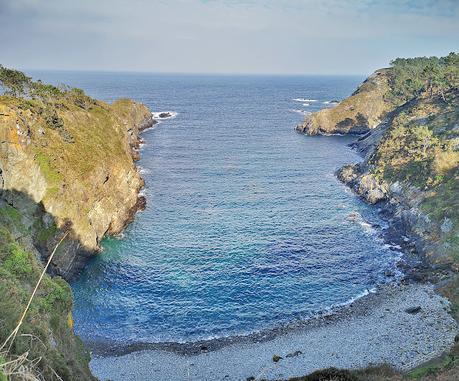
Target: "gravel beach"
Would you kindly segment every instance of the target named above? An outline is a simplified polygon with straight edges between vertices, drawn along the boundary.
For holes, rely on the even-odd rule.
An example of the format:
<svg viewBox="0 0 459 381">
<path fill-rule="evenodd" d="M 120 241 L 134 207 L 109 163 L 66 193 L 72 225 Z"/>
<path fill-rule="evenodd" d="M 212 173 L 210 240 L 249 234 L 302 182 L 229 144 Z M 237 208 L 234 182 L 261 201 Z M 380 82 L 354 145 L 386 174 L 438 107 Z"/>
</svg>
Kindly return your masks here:
<svg viewBox="0 0 459 381">
<path fill-rule="evenodd" d="M 262 339 L 258 336 L 227 341 L 225 345 L 206 345 L 207 350 L 200 353 L 192 350 L 188 352 L 179 346 L 165 349 L 149 349 L 116 356 L 93 355 L 90 368 L 100 380 L 154 380 L 159 381 L 204 380 L 245 380 L 251 376 L 261 379 L 275 380 L 304 375 L 318 369 L 329 367 L 358 368 L 373 364 L 388 363 L 401 370 L 407 370 L 439 355 L 451 346 L 458 331 L 458 325 L 448 313 L 449 301 L 435 293 L 432 284 L 410 284 L 406 285 L 387 285 L 345 307 L 341 308 L 329 315 L 314 319 L 267 336 Z M 272 360 L 274 355 L 282 357 L 277 363 Z"/>
</svg>

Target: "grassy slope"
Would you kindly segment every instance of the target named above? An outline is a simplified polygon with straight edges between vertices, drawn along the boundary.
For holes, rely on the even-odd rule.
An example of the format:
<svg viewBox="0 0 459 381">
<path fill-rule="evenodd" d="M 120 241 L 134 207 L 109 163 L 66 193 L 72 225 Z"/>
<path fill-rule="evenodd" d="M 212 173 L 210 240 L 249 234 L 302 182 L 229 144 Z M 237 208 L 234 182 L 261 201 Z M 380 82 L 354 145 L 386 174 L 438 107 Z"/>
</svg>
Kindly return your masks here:
<svg viewBox="0 0 459 381">
<path fill-rule="evenodd" d="M 29 360 L 37 361 L 36 366 L 29 369 L 21 370 L 37 375 L 41 374 L 46 380 L 57 380 L 56 373 L 64 380 L 92 380 L 88 366 L 89 356 L 80 340 L 74 335 L 71 316 L 72 300 L 72 294 L 69 285 L 59 277 L 52 278 L 46 275 L 43 280 L 19 333 L 6 357 L 10 360 L 27 352 Z M 31 232 L 22 222 L 22 216 L 19 211 L 10 206 L 3 205 L 0 210 L 0 343 L 4 341 L 16 325 L 20 316 L 43 269 L 43 265 L 36 257 L 37 253 L 27 240 L 17 239 Z"/>
<path fill-rule="evenodd" d="M 383 117 L 395 107 L 391 101 L 386 100 L 386 96 L 390 90 L 389 81 L 391 73 L 390 69 L 383 69 L 377 71 L 363 83 L 359 87 L 352 95 L 339 103 L 336 107 L 323 109 L 306 117 L 303 125 L 300 130 L 312 135 L 319 134 L 347 133 L 351 131 L 356 132 L 361 132 L 369 128 L 373 128 L 380 123 Z"/>
</svg>

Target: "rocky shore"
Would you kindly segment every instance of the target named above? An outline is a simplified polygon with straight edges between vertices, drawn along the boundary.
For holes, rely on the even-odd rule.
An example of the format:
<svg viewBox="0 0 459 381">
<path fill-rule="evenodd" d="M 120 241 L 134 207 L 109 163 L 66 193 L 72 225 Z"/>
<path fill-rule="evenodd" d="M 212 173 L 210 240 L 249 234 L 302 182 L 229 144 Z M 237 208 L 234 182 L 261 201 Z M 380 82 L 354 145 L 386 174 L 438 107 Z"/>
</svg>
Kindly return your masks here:
<svg viewBox="0 0 459 381">
<path fill-rule="evenodd" d="M 459 199 L 459 157 L 457 139 L 457 127 L 459 119 L 459 96 L 457 76 L 450 75 L 444 86 L 435 88 L 430 81 L 433 66 L 440 71 L 454 73 L 459 69 L 458 55 L 451 52 L 449 56 L 438 59 L 434 57 L 430 58 L 398 59 L 393 62 L 393 67 L 385 70 L 387 81 L 378 83 L 373 78 L 382 76 L 377 71 L 351 96 L 341 103 L 347 106 L 323 111 L 307 118 L 296 130 L 312 135 L 341 132 L 362 134 L 351 146 L 363 155 L 364 159 L 361 163 L 347 165 L 337 171 L 336 176 L 365 201 L 376 206 L 381 215 L 388 223 L 388 229 L 383 232 L 388 243 L 399 246 L 405 254 L 400 264 L 409 279 L 425 282 L 429 281 L 436 285 L 437 292 L 447 296 L 453 305 L 451 316 L 458 320 L 458 289 L 459 217 L 456 212 Z M 356 97 L 368 81 L 373 82 L 374 86 L 368 90 L 370 94 L 380 94 L 380 98 L 373 96 L 373 100 L 380 103 L 380 108 L 369 107 L 368 111 L 378 123 L 366 125 L 366 131 L 360 128 L 359 121 L 352 116 L 361 105 Z M 449 375 L 444 379 L 456 379 L 459 373 L 453 355 L 444 354 L 445 359 L 454 359 L 446 371 Z M 409 86 L 415 72 L 420 77 L 425 76 L 425 82 L 419 81 L 416 89 Z M 347 132 L 341 128 L 344 121 L 348 122 Z M 442 371 L 441 361 L 437 368 L 437 373 Z M 451 350 L 457 351 L 455 342 Z M 321 117 L 320 113 L 329 117 Z"/>
<path fill-rule="evenodd" d="M 103 355 L 95 353 L 91 362 L 91 368 L 94 374 L 101 379 L 137 381 L 153 378 L 160 380 L 248 380 L 277 380 L 304 375 L 318 369 L 331 367 L 346 368 L 360 368 L 373 364 L 389 364 L 400 370 L 410 369 L 447 351 L 454 342 L 457 332 L 457 322 L 449 315 L 450 303 L 435 292 L 432 285 L 416 283 L 401 285 L 387 285 L 347 306 L 311 320 L 297 323 L 272 332 L 229 340 L 202 342 L 199 346 L 183 344 L 166 344 L 145 346 L 143 350 L 121 355 Z"/>
</svg>

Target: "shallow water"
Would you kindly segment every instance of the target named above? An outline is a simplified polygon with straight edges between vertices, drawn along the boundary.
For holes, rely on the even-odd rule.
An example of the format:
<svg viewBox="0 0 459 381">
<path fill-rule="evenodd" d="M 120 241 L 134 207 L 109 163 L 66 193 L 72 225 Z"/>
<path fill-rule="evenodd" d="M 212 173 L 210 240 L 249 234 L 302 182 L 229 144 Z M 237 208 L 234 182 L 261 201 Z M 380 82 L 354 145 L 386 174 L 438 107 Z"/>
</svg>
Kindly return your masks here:
<svg viewBox="0 0 459 381">
<path fill-rule="evenodd" d="M 352 137 L 307 137 L 294 132 L 294 126 L 302 120 L 304 112 L 332 106 L 323 102 L 343 98 L 351 93 L 362 77 L 313 77 L 219 76 L 48 72 L 33 75 L 43 79 L 82 87 L 91 95 L 110 101 L 120 97 L 130 97 L 144 102 L 154 111 L 176 111 L 177 116 L 144 133 L 145 144 L 139 164 L 146 182 L 147 207 L 128 228 L 121 239 L 110 238 L 103 241 L 104 253 L 91 262 L 73 288 L 75 295 L 74 315 L 76 331 L 86 341 L 127 343 L 138 342 L 189 341 L 206 338 L 249 333 L 308 316 L 361 295 L 379 283 L 388 281 L 383 272 L 394 264 L 399 254 L 383 246 L 371 224 L 381 223 L 371 208 L 364 204 L 335 179 L 334 171 L 343 164 L 360 160 L 347 146 Z"/>
</svg>

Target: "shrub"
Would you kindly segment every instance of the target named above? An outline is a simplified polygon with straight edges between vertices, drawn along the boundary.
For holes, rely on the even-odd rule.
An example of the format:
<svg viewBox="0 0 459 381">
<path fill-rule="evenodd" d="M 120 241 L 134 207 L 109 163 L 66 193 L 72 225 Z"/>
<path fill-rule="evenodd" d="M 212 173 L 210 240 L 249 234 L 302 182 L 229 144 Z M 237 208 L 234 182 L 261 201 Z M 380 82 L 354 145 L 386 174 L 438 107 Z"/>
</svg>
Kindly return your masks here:
<svg viewBox="0 0 459 381">
<path fill-rule="evenodd" d="M 11 95 L 17 97 L 25 95 L 26 92 L 31 83 L 31 78 L 27 76 L 23 73 L 19 71 L 11 69 L 6 68 L 0 64 L 0 84 L 3 88 L 6 94 Z"/>
</svg>

